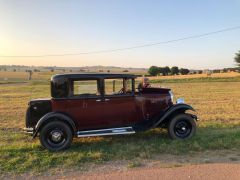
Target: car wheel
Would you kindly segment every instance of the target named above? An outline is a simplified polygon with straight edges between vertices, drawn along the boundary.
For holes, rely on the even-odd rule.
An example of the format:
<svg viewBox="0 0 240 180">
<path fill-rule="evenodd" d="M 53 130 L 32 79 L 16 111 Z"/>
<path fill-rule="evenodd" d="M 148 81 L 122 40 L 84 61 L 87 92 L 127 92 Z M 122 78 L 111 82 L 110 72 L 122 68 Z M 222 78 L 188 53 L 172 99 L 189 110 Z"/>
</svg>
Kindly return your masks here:
<svg viewBox="0 0 240 180">
<path fill-rule="evenodd" d="M 170 122 L 168 126 L 168 133 L 170 137 L 170 138 L 175 139 L 186 139 L 192 137 L 196 132 L 196 123 L 194 119 L 189 115 L 185 114 L 178 114 L 180 115 L 176 115 Z"/>
<path fill-rule="evenodd" d="M 72 133 L 71 129 L 66 123 L 58 121 L 48 122 L 41 130 L 40 133 L 40 141 L 42 145 L 43 146 L 49 150 L 52 151 L 58 151 L 66 149 L 71 145 L 73 137 L 73 133 Z"/>
</svg>

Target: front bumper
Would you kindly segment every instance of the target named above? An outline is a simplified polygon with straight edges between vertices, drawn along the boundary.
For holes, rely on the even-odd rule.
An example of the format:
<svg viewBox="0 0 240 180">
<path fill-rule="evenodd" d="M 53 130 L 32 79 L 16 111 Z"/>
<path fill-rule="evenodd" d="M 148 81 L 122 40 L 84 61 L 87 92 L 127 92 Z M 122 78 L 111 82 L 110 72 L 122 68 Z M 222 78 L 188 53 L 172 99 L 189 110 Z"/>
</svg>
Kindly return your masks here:
<svg viewBox="0 0 240 180">
<path fill-rule="evenodd" d="M 23 130 L 26 134 L 30 134 L 33 135 L 34 133 L 34 128 L 24 128 Z"/>
<path fill-rule="evenodd" d="M 198 121 L 200 119 L 196 116 L 198 115 L 195 115 L 191 114 L 191 116 L 194 120 Z"/>
</svg>

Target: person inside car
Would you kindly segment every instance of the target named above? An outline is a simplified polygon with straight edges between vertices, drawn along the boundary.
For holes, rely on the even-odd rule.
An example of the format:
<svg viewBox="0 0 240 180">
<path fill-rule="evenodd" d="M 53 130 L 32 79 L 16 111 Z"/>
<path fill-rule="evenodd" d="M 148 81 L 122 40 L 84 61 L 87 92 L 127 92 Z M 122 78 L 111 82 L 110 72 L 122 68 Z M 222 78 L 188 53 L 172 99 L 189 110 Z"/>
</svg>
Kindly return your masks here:
<svg viewBox="0 0 240 180">
<path fill-rule="evenodd" d="M 149 78 L 145 77 L 144 78 L 143 76 L 142 81 L 143 82 L 139 83 L 138 88 L 139 91 L 142 91 L 143 88 L 150 88 L 151 86 L 149 80 Z"/>
</svg>

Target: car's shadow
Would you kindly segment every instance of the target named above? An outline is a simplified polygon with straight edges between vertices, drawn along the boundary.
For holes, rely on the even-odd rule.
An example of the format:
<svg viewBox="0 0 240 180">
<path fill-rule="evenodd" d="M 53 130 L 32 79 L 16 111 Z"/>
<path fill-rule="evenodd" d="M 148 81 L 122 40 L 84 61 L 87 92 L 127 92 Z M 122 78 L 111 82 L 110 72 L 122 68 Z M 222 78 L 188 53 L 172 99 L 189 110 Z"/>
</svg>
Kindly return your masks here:
<svg viewBox="0 0 240 180">
<path fill-rule="evenodd" d="M 197 151 L 227 148 L 235 147 L 230 143 L 236 141 L 240 135 L 240 131 L 239 127 L 234 130 L 227 128 L 210 128 L 202 127 L 198 129 L 197 134 L 193 137 L 189 139 L 183 140 L 174 140 L 170 139 L 166 130 L 167 129 L 155 129 L 144 132 L 129 135 L 107 136 L 99 137 L 79 138 L 75 138 L 71 147 L 68 151 L 72 152 L 76 152 L 80 151 L 82 152 L 97 151 L 103 153 L 107 153 L 110 155 L 114 155 L 120 153 L 124 154 L 128 157 L 132 154 L 139 156 L 136 154 L 143 152 L 147 153 L 149 157 L 153 153 L 169 153 L 178 154 L 187 153 L 191 151 Z"/>
</svg>

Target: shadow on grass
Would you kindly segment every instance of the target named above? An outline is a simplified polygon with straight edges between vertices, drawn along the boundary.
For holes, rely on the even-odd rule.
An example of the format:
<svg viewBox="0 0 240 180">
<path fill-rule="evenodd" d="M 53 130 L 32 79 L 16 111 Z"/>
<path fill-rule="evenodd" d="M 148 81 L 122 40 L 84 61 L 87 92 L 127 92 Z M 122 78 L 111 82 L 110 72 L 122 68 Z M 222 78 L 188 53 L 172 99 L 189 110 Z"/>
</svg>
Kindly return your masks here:
<svg viewBox="0 0 240 180">
<path fill-rule="evenodd" d="M 30 140 L 30 138 L 22 134 L 14 135 L 14 138 L 9 132 L 1 137 L 1 141 L 6 141 L 0 148 L 0 172 L 9 172 L 18 173 L 31 171 L 32 172 L 40 172 L 59 167 L 80 167 L 87 162 L 100 163 L 113 160 L 131 160 L 136 158 L 145 159 L 149 159 L 155 155 L 164 154 L 173 154 L 177 155 L 186 154 L 190 152 L 195 152 L 209 150 L 234 149 L 240 149 L 240 127 L 232 128 L 215 128 L 199 127 L 197 134 L 193 138 L 186 140 L 171 140 L 169 139 L 165 130 L 157 129 L 132 135 L 113 136 L 105 137 L 95 137 L 74 139 L 72 146 L 67 150 L 60 152 L 50 152 L 42 148 L 37 140 Z"/>
</svg>

